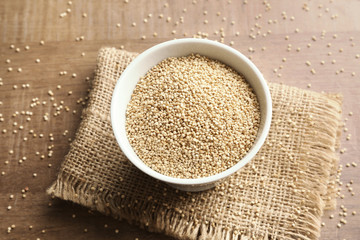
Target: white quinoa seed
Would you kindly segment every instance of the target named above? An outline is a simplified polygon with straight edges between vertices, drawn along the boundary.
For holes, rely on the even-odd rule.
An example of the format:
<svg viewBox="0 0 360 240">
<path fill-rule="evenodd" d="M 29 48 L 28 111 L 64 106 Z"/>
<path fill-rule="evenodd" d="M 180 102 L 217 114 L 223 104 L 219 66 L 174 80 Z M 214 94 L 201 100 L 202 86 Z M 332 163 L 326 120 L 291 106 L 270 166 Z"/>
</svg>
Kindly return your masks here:
<svg viewBox="0 0 360 240">
<path fill-rule="evenodd" d="M 242 76 L 226 65 L 202 56 L 192 54 L 186 57 L 166 59 L 151 69 L 139 82 L 135 88 L 127 109 L 126 129 L 130 143 L 139 157 L 151 168 L 165 175 L 180 178 L 197 178 L 213 175 L 223 171 L 235 165 L 250 149 L 256 137 L 260 119 L 259 105 L 256 96 L 249 85 Z"/>
</svg>

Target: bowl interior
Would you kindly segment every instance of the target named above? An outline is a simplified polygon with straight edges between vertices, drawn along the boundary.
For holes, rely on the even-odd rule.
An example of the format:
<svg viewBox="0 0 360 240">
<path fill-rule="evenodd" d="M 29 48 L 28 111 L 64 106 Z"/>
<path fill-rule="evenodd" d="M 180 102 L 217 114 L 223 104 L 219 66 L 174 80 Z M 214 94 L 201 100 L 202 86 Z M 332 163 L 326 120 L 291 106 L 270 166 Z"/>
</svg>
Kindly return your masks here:
<svg viewBox="0 0 360 240">
<path fill-rule="evenodd" d="M 169 183 L 178 184 L 193 185 L 214 182 L 230 175 L 239 169 L 251 160 L 259 150 L 265 139 L 269 130 L 271 118 L 271 100 L 269 91 L 263 76 L 253 63 L 240 53 L 232 48 L 214 41 L 199 39 L 180 39 L 166 42 L 155 46 L 147 50 L 134 59 L 122 74 L 117 83 L 114 92 L 111 107 L 111 120 L 115 136 L 122 150 L 129 160 L 141 170 L 149 175 L 158 179 Z M 261 117 L 260 126 L 257 137 L 252 147 L 245 157 L 235 165 L 227 170 L 215 175 L 207 177 L 194 179 L 183 179 L 175 178 L 163 175 L 153 170 L 141 161 L 132 148 L 127 138 L 125 126 L 127 105 L 131 98 L 132 93 L 139 79 L 143 76 L 154 66 L 161 61 L 169 57 L 178 57 L 188 55 L 192 53 L 196 53 L 221 61 L 234 69 L 243 75 L 254 90 L 257 96 L 260 105 Z"/>
</svg>

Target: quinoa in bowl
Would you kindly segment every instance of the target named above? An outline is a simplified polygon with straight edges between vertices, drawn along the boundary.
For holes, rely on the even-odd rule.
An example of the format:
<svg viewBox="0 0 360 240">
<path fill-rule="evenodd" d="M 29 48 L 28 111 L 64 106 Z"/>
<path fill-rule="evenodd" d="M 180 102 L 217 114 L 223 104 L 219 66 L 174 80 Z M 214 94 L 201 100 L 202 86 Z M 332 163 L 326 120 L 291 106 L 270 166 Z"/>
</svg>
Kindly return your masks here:
<svg viewBox="0 0 360 240">
<path fill-rule="evenodd" d="M 141 160 L 152 169 L 160 173 L 171 177 L 188 179 L 206 177 L 217 174 L 226 170 L 233 166 L 247 154 L 256 139 L 260 121 L 260 113 L 259 104 L 255 93 L 244 77 L 228 66 L 220 62 L 198 54 L 191 54 L 183 57 L 171 57 L 162 61 L 150 69 L 137 83 L 127 107 L 126 116 L 126 126 L 127 136 L 132 147 Z"/>
<path fill-rule="evenodd" d="M 189 38 L 168 41 L 154 46 L 137 56 L 122 73 L 116 84 L 111 101 L 111 123 L 116 140 L 124 154 L 134 166 L 146 174 L 175 188 L 186 191 L 202 191 L 213 187 L 222 180 L 232 175 L 251 161 L 264 143 L 270 128 L 272 111 L 270 91 L 261 73 L 251 61 L 238 51 L 226 45 L 210 40 Z"/>
</svg>

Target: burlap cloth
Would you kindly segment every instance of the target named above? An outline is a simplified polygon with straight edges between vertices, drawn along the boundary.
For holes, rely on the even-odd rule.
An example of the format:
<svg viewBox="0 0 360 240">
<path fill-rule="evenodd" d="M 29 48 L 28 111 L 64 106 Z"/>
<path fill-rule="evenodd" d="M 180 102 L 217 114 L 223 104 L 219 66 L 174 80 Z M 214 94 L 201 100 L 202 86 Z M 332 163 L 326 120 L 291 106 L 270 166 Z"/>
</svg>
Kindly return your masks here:
<svg viewBox="0 0 360 240">
<path fill-rule="evenodd" d="M 137 224 L 151 231 L 161 232 L 182 239 L 317 239 L 320 234 L 320 223 L 323 210 L 335 207 L 335 173 L 337 168 L 338 158 L 335 153 L 340 133 L 341 99 L 338 95 L 322 94 L 279 84 L 269 83 L 273 102 L 273 121 L 267 141 L 254 159 L 240 171 L 212 190 L 196 193 L 178 191 L 161 182 L 152 179 L 135 168 L 123 155 L 113 135 L 110 119 L 110 106 L 113 89 L 120 74 L 137 54 L 110 48 L 102 48 L 99 53 L 96 72 L 88 106 L 83 112 L 83 118 L 74 140 L 54 184 L 48 189 L 48 193 L 99 211 L 105 214 Z"/>
</svg>

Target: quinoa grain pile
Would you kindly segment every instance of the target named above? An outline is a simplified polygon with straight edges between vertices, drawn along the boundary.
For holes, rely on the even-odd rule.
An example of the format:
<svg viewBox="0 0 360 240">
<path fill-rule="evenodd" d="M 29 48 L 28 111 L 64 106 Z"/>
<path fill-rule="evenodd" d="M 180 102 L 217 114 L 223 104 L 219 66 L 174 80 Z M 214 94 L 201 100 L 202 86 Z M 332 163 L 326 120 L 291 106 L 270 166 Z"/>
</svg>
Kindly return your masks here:
<svg viewBox="0 0 360 240">
<path fill-rule="evenodd" d="M 154 170 L 165 175 L 178 178 L 198 178 L 217 174 L 235 165 L 249 150 L 255 141 L 260 121 L 259 103 L 253 90 L 243 77 L 230 67 L 222 63 L 197 54 L 192 54 L 185 57 L 165 59 L 149 71 L 137 84 L 127 108 L 126 128 L 129 141 L 136 153 L 142 161 Z"/>
</svg>

